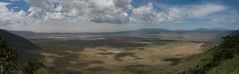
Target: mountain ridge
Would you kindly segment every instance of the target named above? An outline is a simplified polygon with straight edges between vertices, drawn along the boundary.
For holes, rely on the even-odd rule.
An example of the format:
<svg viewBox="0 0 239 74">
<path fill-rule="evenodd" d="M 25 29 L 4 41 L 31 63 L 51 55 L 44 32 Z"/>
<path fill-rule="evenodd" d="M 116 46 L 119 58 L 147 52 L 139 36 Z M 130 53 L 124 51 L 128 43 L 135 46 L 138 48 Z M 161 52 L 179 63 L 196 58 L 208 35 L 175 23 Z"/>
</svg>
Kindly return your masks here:
<svg viewBox="0 0 239 74">
<path fill-rule="evenodd" d="M 37 56 L 35 57 L 39 57 L 39 54 L 36 54 L 35 51 L 39 51 L 41 48 L 35 44 L 31 42 L 32 41 L 26 39 L 22 37 L 11 33 L 5 30 L 1 30 L 0 28 L 0 35 L 6 42 L 8 47 L 9 47 L 16 50 L 16 51 L 19 55 L 18 59 L 22 59 L 18 61 L 21 62 L 23 62 L 28 61 L 26 60 L 32 57 L 36 58 L 34 57 Z"/>
</svg>

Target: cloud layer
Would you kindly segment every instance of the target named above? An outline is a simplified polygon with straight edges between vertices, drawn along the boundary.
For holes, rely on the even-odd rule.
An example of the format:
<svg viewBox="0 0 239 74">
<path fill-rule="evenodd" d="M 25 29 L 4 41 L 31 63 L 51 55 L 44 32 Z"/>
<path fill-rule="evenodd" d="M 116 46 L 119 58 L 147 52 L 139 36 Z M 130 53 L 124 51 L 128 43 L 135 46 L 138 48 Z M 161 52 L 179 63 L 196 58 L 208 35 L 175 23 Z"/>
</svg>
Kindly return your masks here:
<svg viewBox="0 0 239 74">
<path fill-rule="evenodd" d="M 0 2 L 0 25 L 2 29 L 20 30 L 24 30 L 42 32 L 97 32 L 114 31 L 131 30 L 129 29 L 146 28 L 153 27 L 159 25 L 164 25 L 168 23 L 173 23 L 177 21 L 184 21 L 189 19 L 194 20 L 201 20 L 206 19 L 208 24 L 213 24 L 222 23 L 226 24 L 238 21 L 239 19 L 231 16 L 238 15 L 238 12 L 232 9 L 225 5 L 221 4 L 206 3 L 202 4 L 186 5 L 168 5 L 163 7 L 157 7 L 158 3 L 149 2 L 143 5 L 139 6 L 133 6 L 132 0 L 76 0 L 67 1 L 69 0 L 29 0 L 29 9 L 26 11 L 22 10 L 17 12 L 13 12 L 6 7 L 9 3 Z M 225 15 L 232 12 L 235 14 Z M 229 18 L 235 21 L 228 20 Z"/>
</svg>

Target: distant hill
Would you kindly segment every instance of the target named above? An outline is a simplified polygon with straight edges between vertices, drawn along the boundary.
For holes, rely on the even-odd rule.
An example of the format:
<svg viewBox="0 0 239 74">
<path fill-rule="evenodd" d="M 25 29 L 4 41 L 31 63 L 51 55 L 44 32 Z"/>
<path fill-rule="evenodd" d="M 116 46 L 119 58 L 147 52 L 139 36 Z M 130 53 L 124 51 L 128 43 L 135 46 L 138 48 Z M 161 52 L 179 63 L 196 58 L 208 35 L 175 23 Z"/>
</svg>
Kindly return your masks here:
<svg viewBox="0 0 239 74">
<path fill-rule="evenodd" d="M 19 36 L 27 38 L 32 37 L 38 34 L 38 33 L 33 32 L 29 31 L 12 31 L 8 30 L 8 32 L 15 34 Z"/>
<path fill-rule="evenodd" d="M 162 29 L 154 29 L 150 28 L 148 29 L 142 29 L 132 30 L 126 31 L 114 32 L 110 32 L 98 33 L 101 34 L 134 34 L 132 33 L 139 34 L 137 33 L 144 34 L 152 34 L 165 32 L 163 33 L 167 32 L 165 33 L 170 32 L 172 32 L 172 30 Z"/>
<path fill-rule="evenodd" d="M 193 29 L 193 31 L 230 31 L 228 29 L 218 28 L 210 28 L 212 29 L 206 28 L 199 28 L 197 29 Z"/>
<path fill-rule="evenodd" d="M 34 52 L 39 50 L 41 48 L 39 47 L 30 41 L 24 38 L 17 35 L 11 33 L 5 30 L 0 30 L 0 35 L 7 43 L 7 45 L 8 47 L 16 50 L 19 56 L 20 61 L 25 61 L 25 59 L 27 59 L 31 57 L 38 56 L 37 54 L 33 53 Z"/>
<path fill-rule="evenodd" d="M 159 29 L 150 28 L 148 29 L 139 29 L 126 31 L 114 32 L 102 32 L 96 33 L 88 32 L 80 33 L 82 32 L 78 33 L 39 33 L 27 31 L 8 31 L 10 32 L 17 35 L 27 38 L 39 38 L 51 36 L 62 36 L 67 35 L 71 36 L 78 35 L 125 35 L 138 36 L 153 35 L 158 34 L 162 35 L 169 34 L 177 34 L 175 35 L 179 34 L 183 35 L 185 34 L 189 35 L 188 34 L 192 35 L 193 34 L 210 34 L 222 36 L 225 36 L 231 33 L 232 31 L 233 33 L 233 30 L 219 29 L 218 28 L 208 29 L 203 28 L 191 30 L 171 30 L 163 29 L 157 28 Z"/>
<path fill-rule="evenodd" d="M 41 48 L 39 47 L 38 46 L 34 44 L 30 41 L 24 38 L 17 35 L 16 35 L 4 30 L 0 30 L 0 36 L 1 36 L 6 40 L 8 45 L 15 48 L 22 49 L 24 49 L 33 50 Z"/>
<path fill-rule="evenodd" d="M 172 30 L 157 28 L 150 28 L 146 29 L 139 29 L 126 31 L 114 32 L 103 32 L 106 33 L 149 33 L 147 34 L 154 33 L 160 33 L 175 32 L 206 32 L 204 31 L 213 32 L 223 32 L 232 31 L 234 30 L 230 30 L 218 28 L 210 28 L 212 29 L 208 28 L 201 28 L 190 30 Z"/>
</svg>

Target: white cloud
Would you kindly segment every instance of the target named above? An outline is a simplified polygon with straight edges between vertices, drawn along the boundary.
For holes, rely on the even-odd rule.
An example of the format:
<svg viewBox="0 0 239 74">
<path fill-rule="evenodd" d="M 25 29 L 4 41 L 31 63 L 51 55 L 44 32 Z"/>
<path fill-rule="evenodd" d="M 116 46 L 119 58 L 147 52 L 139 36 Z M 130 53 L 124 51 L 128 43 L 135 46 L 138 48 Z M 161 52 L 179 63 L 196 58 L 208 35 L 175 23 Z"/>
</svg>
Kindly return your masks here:
<svg viewBox="0 0 239 74">
<path fill-rule="evenodd" d="M 224 6 L 215 4 L 208 4 L 204 5 L 201 5 L 193 7 L 193 9 L 191 11 L 193 16 L 200 17 L 208 16 L 208 15 L 222 11 L 226 9 L 228 9 Z"/>
<path fill-rule="evenodd" d="M 130 22 L 137 23 L 146 23 L 161 24 L 161 23 L 168 22 L 184 18 L 186 16 L 185 12 L 184 14 L 182 10 L 181 12 L 181 9 L 175 7 L 171 7 L 166 9 L 162 11 L 158 11 L 153 7 L 153 3 L 149 2 L 147 5 L 139 7 L 140 8 L 136 8 L 132 10 L 132 17 L 130 17 Z"/>
<path fill-rule="evenodd" d="M 25 21 L 24 14 L 25 16 L 25 12 L 23 11 L 16 12 L 14 13 L 9 11 L 8 8 L 5 7 L 6 4 L 5 3 L 1 3 L 0 1 L 0 14 L 1 12 L 0 17 L 0 25 L 1 27 L 0 28 L 9 28 L 7 29 L 11 28 L 10 29 L 20 28 L 23 26 L 21 25 L 27 23 L 27 21 Z"/>
<path fill-rule="evenodd" d="M 44 19 L 45 20 L 49 20 L 53 19 L 62 20 L 66 17 L 62 15 L 63 14 L 58 12 L 54 12 L 52 13 L 46 13 L 46 15 Z"/>
<path fill-rule="evenodd" d="M 151 25 L 159 25 L 189 18 L 207 17 L 212 14 L 223 11 L 227 9 L 227 7 L 221 5 L 213 4 L 197 5 L 193 5 L 189 7 L 169 7 L 161 10 L 157 10 L 151 2 L 143 6 L 137 7 L 139 8 L 134 8 L 131 4 L 131 0 L 73 0 L 30 0 L 31 6 L 29 10 L 29 14 L 26 15 L 23 11 L 19 12 L 11 12 L 4 6 L 7 4 L 0 4 L 0 28 L 15 30 L 24 30 L 42 32 L 92 32 L 113 31 L 117 31 L 133 29 L 139 28 L 143 28 L 152 27 Z M 215 18 L 215 22 L 218 22 Z"/>
<path fill-rule="evenodd" d="M 86 21 L 91 21 L 99 23 L 106 23 L 104 22 L 111 23 L 124 23 L 128 21 L 128 13 L 132 8 L 131 4 L 131 0 L 100 0 L 102 1 L 94 0 L 73 0 L 69 1 L 65 0 L 57 0 L 59 1 L 51 0 L 32 0 L 30 1 L 32 6 L 35 7 L 43 9 L 45 11 L 49 11 L 54 12 L 54 10 L 56 10 L 63 13 L 67 16 L 71 18 L 71 17 L 80 19 L 80 20 L 84 19 Z M 54 6 L 58 6 L 56 7 L 54 9 Z"/>
<path fill-rule="evenodd" d="M 133 0 L 100 0 L 102 1 L 94 0 L 70 0 L 72 1 L 61 0 L 55 1 L 57 0 L 31 0 L 31 5 L 34 7 L 40 8 L 44 11 L 39 12 L 35 15 L 39 15 L 40 14 L 42 18 L 42 15 L 51 14 L 52 15 L 46 16 L 46 18 L 50 18 L 55 19 L 53 18 L 59 19 L 68 18 L 73 19 L 77 21 L 87 21 L 99 23 L 107 23 L 118 24 L 135 23 L 139 24 L 139 23 L 143 24 L 148 23 L 155 24 L 159 24 L 167 22 L 171 22 L 175 20 L 182 20 L 189 17 L 195 18 L 196 17 L 205 17 L 211 14 L 212 14 L 225 10 L 226 8 L 225 6 L 214 4 L 210 4 L 194 5 L 187 7 L 170 7 L 160 11 L 157 11 L 155 7 L 154 9 L 153 3 L 150 2 L 146 5 L 136 8 L 132 7 L 131 2 Z M 44 14 L 42 13 L 44 12 L 46 13 Z M 53 17 L 53 15 L 55 16 L 57 17 Z M 55 8 L 53 7 L 56 6 Z"/>
<path fill-rule="evenodd" d="M 33 7 L 32 7 L 28 10 L 29 12 L 29 14 L 27 16 L 38 19 L 40 18 L 44 18 L 46 14 L 46 12 L 39 8 Z"/>
<path fill-rule="evenodd" d="M 212 24 L 216 26 L 227 25 L 233 25 L 238 24 L 239 18 L 238 14 L 239 16 L 239 14 L 235 13 L 230 15 L 225 15 L 217 16 L 212 19 L 211 24 Z"/>
<path fill-rule="evenodd" d="M 130 17 L 130 22 L 136 23 L 139 22 L 147 23 L 152 22 L 153 18 L 154 20 L 155 15 L 155 11 L 152 3 L 148 3 L 147 5 L 137 8 L 133 9 L 132 12 L 132 17 Z"/>
</svg>

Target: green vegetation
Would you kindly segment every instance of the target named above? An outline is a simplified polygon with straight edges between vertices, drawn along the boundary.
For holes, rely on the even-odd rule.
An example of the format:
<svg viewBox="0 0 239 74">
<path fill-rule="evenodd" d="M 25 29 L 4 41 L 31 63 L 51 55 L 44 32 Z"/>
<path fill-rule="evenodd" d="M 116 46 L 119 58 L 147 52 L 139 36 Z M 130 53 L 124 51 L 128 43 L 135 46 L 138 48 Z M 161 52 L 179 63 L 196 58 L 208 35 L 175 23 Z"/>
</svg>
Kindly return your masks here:
<svg viewBox="0 0 239 74">
<path fill-rule="evenodd" d="M 239 72 L 239 34 L 235 34 L 228 36 L 224 37 L 222 42 L 220 45 L 209 50 L 203 54 L 192 57 L 190 59 L 182 61 L 185 62 L 187 62 L 182 64 L 177 67 L 178 68 L 185 66 L 187 67 L 183 69 L 185 70 L 180 71 L 179 69 L 179 73 L 184 74 L 238 74 Z"/>
<path fill-rule="evenodd" d="M 1 38 L 0 39 L 0 73 L 3 74 L 16 74 L 17 72 L 17 65 L 16 61 L 17 57 L 16 53 L 12 50 L 6 47 L 4 40 Z"/>
<path fill-rule="evenodd" d="M 17 53 L 12 49 L 8 48 L 3 38 L 1 36 L 0 39 L 0 74 L 57 74 L 57 72 L 53 69 L 55 68 L 49 67 L 40 62 L 31 60 L 27 63 L 24 65 L 18 64 L 17 61 Z"/>
<path fill-rule="evenodd" d="M 133 73 L 134 74 L 238 74 L 239 72 L 239 30 L 231 35 L 225 37 L 224 36 L 222 41 L 219 45 L 207 50 L 204 53 L 196 55 L 186 58 L 182 59 L 177 65 L 169 66 L 153 65 L 155 66 L 149 65 L 145 65 L 129 66 L 127 69 L 127 71 L 129 71 Z"/>
</svg>

